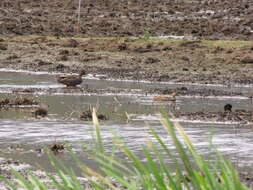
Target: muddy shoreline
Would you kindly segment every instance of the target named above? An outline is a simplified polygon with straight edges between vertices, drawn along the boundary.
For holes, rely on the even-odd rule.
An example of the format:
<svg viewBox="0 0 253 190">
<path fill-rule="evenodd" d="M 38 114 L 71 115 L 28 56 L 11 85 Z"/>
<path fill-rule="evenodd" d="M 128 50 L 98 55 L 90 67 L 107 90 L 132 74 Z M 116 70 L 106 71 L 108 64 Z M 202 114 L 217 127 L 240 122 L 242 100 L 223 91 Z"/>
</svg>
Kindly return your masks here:
<svg viewBox="0 0 253 190">
<path fill-rule="evenodd" d="M 24 178 L 28 179 L 31 174 L 45 184 L 50 186 L 52 183 L 46 172 L 40 169 L 31 166 L 31 165 L 10 159 L 5 159 L 0 157 L 0 172 L 1 176 L 6 178 L 8 180 L 15 184 L 16 176 L 10 170 L 14 169 L 21 174 Z M 239 172 L 239 177 L 245 185 L 246 185 L 250 188 L 252 188 L 253 186 L 253 180 L 252 173 L 246 172 Z M 90 185 L 87 183 L 88 179 L 82 177 L 78 177 L 78 179 L 81 183 L 85 189 L 91 189 Z M 0 181 L 0 190 L 8 190 L 9 188 L 7 184 L 3 181 Z M 50 174 L 52 175 L 58 180 L 60 180 L 58 176 L 54 174 Z"/>
<path fill-rule="evenodd" d="M 181 97 L 188 98 L 186 97 L 213 98 L 236 98 L 251 99 L 248 93 L 228 91 L 228 90 L 203 89 L 190 89 L 186 87 L 170 88 L 162 87 L 164 88 L 139 89 L 141 90 L 135 89 L 112 89 L 108 88 L 102 89 L 95 89 L 91 87 L 83 87 L 69 88 L 65 87 L 51 88 L 34 88 L 36 87 L 26 88 L 0 87 L 0 93 L 11 94 L 28 94 L 61 95 L 95 95 L 114 96 L 112 95 L 119 96 L 127 96 L 132 95 L 141 96 L 162 95 L 169 96 L 175 92 L 177 97 Z M 0 100 L 3 101 L 5 100 Z M 0 104 L 1 106 L 1 101 Z"/>
<path fill-rule="evenodd" d="M 143 80 L 164 82 L 187 83 L 216 84 L 222 84 L 226 86 L 253 84 L 253 72 L 252 68 L 253 60 L 252 54 L 253 50 L 253 42 L 249 41 L 205 41 L 160 39 L 154 38 L 149 40 L 145 40 L 136 38 L 91 38 L 81 39 L 63 38 L 58 39 L 54 37 L 40 36 L 28 36 L 24 37 L 20 36 L 14 36 L 12 37 L 2 37 L 0 44 L 3 47 L 0 55 L 0 68 L 17 69 L 28 70 L 38 72 L 44 71 L 49 72 L 78 73 L 82 68 L 88 73 L 102 75 L 100 79 L 112 79 L 133 80 L 138 81 Z"/>
</svg>

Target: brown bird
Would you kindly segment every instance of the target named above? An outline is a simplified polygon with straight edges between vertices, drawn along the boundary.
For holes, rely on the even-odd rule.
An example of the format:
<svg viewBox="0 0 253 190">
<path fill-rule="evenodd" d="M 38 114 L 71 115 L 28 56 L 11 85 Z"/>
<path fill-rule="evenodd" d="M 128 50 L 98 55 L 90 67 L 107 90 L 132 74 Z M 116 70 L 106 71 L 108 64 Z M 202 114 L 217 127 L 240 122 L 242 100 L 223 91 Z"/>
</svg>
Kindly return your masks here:
<svg viewBox="0 0 253 190">
<path fill-rule="evenodd" d="M 176 101 L 176 94 L 178 93 L 175 92 L 170 95 L 172 96 L 154 96 L 153 100 L 156 101 Z"/>
<path fill-rule="evenodd" d="M 82 76 L 86 74 L 87 73 L 83 70 L 80 70 L 82 71 L 78 74 L 80 75 L 64 75 L 57 77 L 57 82 L 64 84 L 68 87 L 75 87 L 80 84 L 81 84 L 83 80 L 82 81 Z"/>
</svg>

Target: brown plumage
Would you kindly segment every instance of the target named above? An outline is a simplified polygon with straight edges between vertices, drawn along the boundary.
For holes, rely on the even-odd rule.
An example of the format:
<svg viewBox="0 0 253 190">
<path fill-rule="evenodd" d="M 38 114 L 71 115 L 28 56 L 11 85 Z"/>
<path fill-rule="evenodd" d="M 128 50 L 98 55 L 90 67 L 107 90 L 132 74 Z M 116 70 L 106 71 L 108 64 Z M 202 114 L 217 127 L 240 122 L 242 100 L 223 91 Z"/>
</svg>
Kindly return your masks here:
<svg viewBox="0 0 253 190">
<path fill-rule="evenodd" d="M 85 71 L 82 70 L 79 75 L 64 75 L 60 76 L 57 78 L 57 82 L 64 84 L 68 87 L 74 87 L 82 83 L 83 79 L 82 81 L 82 76 L 86 74 Z"/>
<path fill-rule="evenodd" d="M 156 101 L 176 101 L 176 92 L 175 92 L 170 95 L 172 96 L 154 96 L 153 100 Z"/>
</svg>

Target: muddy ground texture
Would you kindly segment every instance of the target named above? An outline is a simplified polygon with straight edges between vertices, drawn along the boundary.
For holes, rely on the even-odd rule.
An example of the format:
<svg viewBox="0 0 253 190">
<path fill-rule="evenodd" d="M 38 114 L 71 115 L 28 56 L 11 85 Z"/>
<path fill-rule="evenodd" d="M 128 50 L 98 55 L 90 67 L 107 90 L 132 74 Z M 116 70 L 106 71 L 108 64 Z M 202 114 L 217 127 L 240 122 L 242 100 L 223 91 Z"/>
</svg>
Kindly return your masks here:
<svg viewBox="0 0 253 190">
<path fill-rule="evenodd" d="M 80 22 L 78 22 L 78 1 L 62 0 L 63 1 L 25 0 L 15 1 L 1 0 L 0 5 L 0 34 L 12 34 L 19 35 L 30 34 L 66 36 L 71 36 L 78 35 L 83 37 L 114 36 L 142 36 L 147 30 L 152 36 L 169 35 L 184 35 L 207 39 L 239 39 L 244 40 L 253 39 L 253 2 L 250 0 L 226 0 L 222 1 L 208 0 L 179 1 L 177 0 L 164 0 L 156 1 L 144 0 L 140 1 L 134 0 L 121 1 L 115 0 L 109 0 L 83 1 L 81 7 Z"/>
<path fill-rule="evenodd" d="M 48 186 L 52 186 L 52 190 L 53 188 L 52 183 L 50 179 L 45 171 L 36 169 L 33 167 L 27 164 L 12 160 L 13 159 L 5 159 L 0 157 L 0 175 L 11 181 L 11 182 L 15 184 L 17 183 L 17 179 L 15 175 L 13 174 L 12 169 L 14 169 L 20 173 L 25 179 L 30 179 L 31 174 L 32 175 Z M 251 174 L 246 172 L 242 172 L 238 174 L 240 178 L 241 178 L 242 182 L 250 188 L 253 188 L 253 178 Z M 80 177 L 78 177 L 78 179 L 85 189 L 91 190 L 92 188 L 88 183 L 86 178 Z M 9 190 L 9 189 L 3 181 L 0 181 L 0 190 Z M 57 175 L 52 174 L 55 178 L 56 180 L 61 181 Z M 114 184 L 117 186 L 116 182 Z"/>
<path fill-rule="evenodd" d="M 175 117 L 178 117 L 182 119 L 193 120 L 205 121 L 207 120 L 215 122 L 234 122 L 245 123 L 252 122 L 252 111 L 240 110 L 233 110 L 235 111 L 212 112 L 202 111 L 190 113 L 174 113 Z"/>
<path fill-rule="evenodd" d="M 42 71 L 72 73 L 78 73 L 82 68 L 90 74 L 102 74 L 101 79 L 111 78 L 118 79 L 126 79 L 139 80 L 177 82 L 188 83 L 219 84 L 230 85 L 235 83 L 240 84 L 253 84 L 253 71 L 252 67 L 253 61 L 253 41 L 219 41 L 197 40 L 186 40 L 164 39 L 153 38 L 149 39 L 129 38 L 61 38 L 42 36 L 28 36 L 24 37 L 20 36 L 7 37 L 2 36 L 0 39 L 0 68 L 24 69 L 34 71 Z"/>
<path fill-rule="evenodd" d="M 49 178 L 46 171 L 40 170 L 37 169 L 28 164 L 15 161 L 11 159 L 5 159 L 0 157 L 0 175 L 14 184 L 18 184 L 17 178 L 13 172 L 12 171 L 13 169 L 20 173 L 25 179 L 31 179 L 31 176 L 33 176 L 40 180 L 41 182 L 45 184 L 49 187 L 52 187 L 49 189 L 54 189 L 50 177 Z M 87 183 L 87 179 L 86 179 L 82 177 L 78 177 L 78 179 L 85 189 L 91 190 L 91 186 Z M 0 180 L 0 190 L 8 190 L 10 189 L 6 184 L 4 181 Z M 59 177 L 57 175 L 53 174 L 52 174 L 55 178 L 57 181 L 61 181 Z"/>
</svg>

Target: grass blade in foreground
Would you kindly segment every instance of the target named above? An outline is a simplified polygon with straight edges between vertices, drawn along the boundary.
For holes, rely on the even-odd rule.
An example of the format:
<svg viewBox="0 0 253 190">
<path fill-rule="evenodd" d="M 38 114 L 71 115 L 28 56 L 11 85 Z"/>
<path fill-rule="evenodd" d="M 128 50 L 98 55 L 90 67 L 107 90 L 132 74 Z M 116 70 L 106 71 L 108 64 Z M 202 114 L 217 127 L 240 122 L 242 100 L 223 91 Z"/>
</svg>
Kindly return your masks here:
<svg viewBox="0 0 253 190">
<path fill-rule="evenodd" d="M 95 128 L 95 148 L 85 147 L 92 159 L 100 165 L 100 171 L 95 171 L 90 168 L 84 163 L 80 162 L 76 156 L 72 153 L 77 164 L 83 172 L 84 177 L 86 177 L 92 189 L 97 190 L 127 189 L 132 190 L 186 190 L 249 190 L 246 186 L 241 183 L 237 173 L 230 162 L 224 159 L 221 155 L 217 154 L 217 161 L 214 163 L 205 161 L 203 157 L 197 153 L 193 145 L 181 126 L 176 123 L 172 123 L 165 115 L 161 120 L 161 122 L 173 142 L 176 149 L 176 153 L 170 150 L 166 143 L 156 132 L 153 128 L 150 128 L 156 142 L 152 142 L 151 140 L 147 140 L 147 144 L 142 148 L 146 162 L 145 162 L 131 150 L 119 138 L 114 137 L 112 143 L 116 149 L 124 154 L 125 159 L 114 154 L 110 154 L 105 151 L 102 135 L 99 123 L 94 109 L 93 114 L 93 120 Z M 48 174 L 52 182 L 50 187 L 60 190 L 78 190 L 82 188 L 75 174 L 72 170 L 63 166 L 56 169 L 59 181 L 52 175 Z M 36 189 L 47 190 L 48 188 L 36 178 L 32 177 L 26 179 L 16 172 L 15 173 L 18 180 L 17 188 L 21 184 L 24 189 Z M 173 171 L 167 163 L 168 160 L 172 160 L 176 167 Z M 55 157 L 51 157 L 52 163 L 56 168 L 60 164 L 53 164 L 59 161 Z M 177 132 L 183 138 L 183 142 L 180 141 Z M 15 185 L 11 184 L 11 189 L 15 189 Z"/>
</svg>

